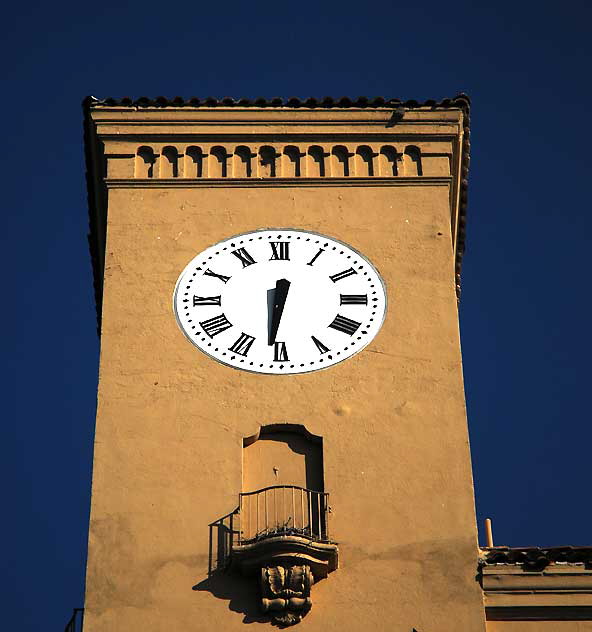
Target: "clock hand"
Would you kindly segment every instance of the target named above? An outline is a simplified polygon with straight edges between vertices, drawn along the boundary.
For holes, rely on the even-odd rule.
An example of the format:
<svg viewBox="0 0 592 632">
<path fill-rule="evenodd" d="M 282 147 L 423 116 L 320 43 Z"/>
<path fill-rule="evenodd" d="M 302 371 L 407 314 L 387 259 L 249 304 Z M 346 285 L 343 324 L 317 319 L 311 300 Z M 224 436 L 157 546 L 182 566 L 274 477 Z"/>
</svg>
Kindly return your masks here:
<svg viewBox="0 0 592 632">
<path fill-rule="evenodd" d="M 276 282 L 272 311 L 271 324 L 269 331 L 268 345 L 273 345 L 275 342 L 277 333 L 284 308 L 285 303 L 290 285 L 290 281 L 285 279 L 281 279 Z"/>
</svg>

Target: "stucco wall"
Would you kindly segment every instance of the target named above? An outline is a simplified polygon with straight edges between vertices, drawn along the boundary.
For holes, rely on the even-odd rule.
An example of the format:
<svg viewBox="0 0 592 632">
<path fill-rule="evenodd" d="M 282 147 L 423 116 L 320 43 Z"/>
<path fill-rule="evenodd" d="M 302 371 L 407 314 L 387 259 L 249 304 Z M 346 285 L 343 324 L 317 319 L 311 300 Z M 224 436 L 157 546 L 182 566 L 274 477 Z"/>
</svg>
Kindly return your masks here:
<svg viewBox="0 0 592 632">
<path fill-rule="evenodd" d="M 458 329 L 451 227 L 451 182 L 422 183 L 418 180 L 394 186 L 351 185 L 259 187 L 113 187 L 109 193 L 102 341 L 87 585 L 85 631 L 240 630 L 245 622 L 261 620 L 255 581 L 232 576 L 208 577 L 209 523 L 235 509 L 241 487 L 241 442 L 264 424 L 287 422 L 301 424 L 323 439 L 325 490 L 330 493 L 332 537 L 340 544 L 340 568 L 312 588 L 313 609 L 300 625 L 309 630 L 484 631 L 482 596 L 476 576 L 477 545 Z M 196 253 L 226 236 L 264 227 L 292 227 L 316 231 L 343 240 L 365 254 L 381 272 L 388 290 L 388 313 L 382 330 L 365 351 L 328 370 L 296 376 L 262 376 L 234 370 L 214 362 L 189 344 L 178 328 L 170 305 L 177 276 Z"/>
</svg>

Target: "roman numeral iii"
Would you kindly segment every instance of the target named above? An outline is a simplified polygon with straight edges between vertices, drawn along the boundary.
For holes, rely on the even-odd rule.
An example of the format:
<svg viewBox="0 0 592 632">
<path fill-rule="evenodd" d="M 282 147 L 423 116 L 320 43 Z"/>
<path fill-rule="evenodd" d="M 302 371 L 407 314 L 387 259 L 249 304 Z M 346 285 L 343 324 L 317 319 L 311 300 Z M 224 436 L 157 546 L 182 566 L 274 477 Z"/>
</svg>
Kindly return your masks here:
<svg viewBox="0 0 592 632">
<path fill-rule="evenodd" d="M 239 355 L 246 357 L 255 339 L 254 337 L 247 334 L 243 332 L 237 340 L 233 344 L 229 349 L 231 351 Z"/>
<path fill-rule="evenodd" d="M 193 306 L 208 305 L 212 305 L 221 306 L 221 296 L 217 296 L 203 297 L 193 295 Z"/>
<path fill-rule="evenodd" d="M 368 305 L 368 298 L 367 294 L 356 295 L 344 294 L 340 294 L 340 305 Z"/>
<path fill-rule="evenodd" d="M 242 262 L 244 268 L 257 262 L 253 258 L 246 250 L 245 248 L 240 248 L 231 252 Z"/>
<path fill-rule="evenodd" d="M 351 267 L 348 269 L 330 276 L 331 279 L 334 283 L 347 277 L 357 274 L 357 272 Z"/>
<path fill-rule="evenodd" d="M 335 318 L 333 322 L 329 326 L 329 327 L 341 332 L 345 333 L 352 336 L 362 324 L 358 322 L 338 314 Z"/>
<path fill-rule="evenodd" d="M 215 336 L 232 327 L 232 322 L 231 324 L 223 313 L 219 315 L 214 317 L 206 320 L 199 323 L 207 335 L 212 338 Z"/>
<path fill-rule="evenodd" d="M 221 280 L 222 282 L 227 283 L 230 278 L 232 277 L 223 275 L 214 272 L 208 268 L 204 273 L 205 276 L 210 276 L 215 277 Z"/>
<path fill-rule="evenodd" d="M 283 242 L 269 242 L 272 249 L 272 256 L 269 260 L 289 260 L 289 242 Z"/>
<path fill-rule="evenodd" d="M 289 361 L 287 350 L 285 342 L 277 342 L 277 340 L 274 344 L 274 361 L 285 362 Z"/>
</svg>

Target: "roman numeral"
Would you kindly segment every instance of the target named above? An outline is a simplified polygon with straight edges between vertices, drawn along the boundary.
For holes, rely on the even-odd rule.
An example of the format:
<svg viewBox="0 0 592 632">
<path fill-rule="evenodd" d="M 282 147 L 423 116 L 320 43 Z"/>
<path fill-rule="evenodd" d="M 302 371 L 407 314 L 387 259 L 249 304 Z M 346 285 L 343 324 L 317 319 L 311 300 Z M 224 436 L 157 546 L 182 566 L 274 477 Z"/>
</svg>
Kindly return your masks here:
<svg viewBox="0 0 592 632">
<path fill-rule="evenodd" d="M 227 283 L 230 278 L 232 277 L 215 273 L 208 268 L 204 273 L 205 276 L 210 276 L 215 277 L 221 280 L 222 282 Z"/>
<path fill-rule="evenodd" d="M 314 336 L 311 336 L 312 340 L 321 354 L 323 354 L 329 351 L 330 351 L 330 349 Z"/>
<path fill-rule="evenodd" d="M 206 305 L 214 305 L 221 306 L 221 296 L 216 296 L 202 297 L 193 295 L 193 306 Z"/>
<path fill-rule="evenodd" d="M 212 338 L 222 332 L 232 327 L 232 325 L 228 320 L 224 314 L 206 320 L 199 323 L 207 335 Z"/>
<path fill-rule="evenodd" d="M 246 249 L 242 247 L 238 249 L 233 251 L 232 250 L 232 254 L 236 256 L 242 263 L 244 268 L 255 263 L 257 263 L 246 250 Z"/>
<path fill-rule="evenodd" d="M 338 313 L 333 322 L 328 326 L 334 329 L 340 331 L 349 335 L 353 335 L 357 330 L 360 327 L 361 323 L 345 317 L 339 314 Z"/>
<path fill-rule="evenodd" d="M 289 242 L 283 242 L 270 242 L 272 250 L 272 256 L 270 260 L 289 260 Z"/>
<path fill-rule="evenodd" d="M 237 340 L 233 344 L 229 349 L 231 351 L 239 355 L 246 357 L 255 339 L 254 337 L 247 334 L 243 332 Z"/>
<path fill-rule="evenodd" d="M 285 342 L 274 342 L 274 361 L 285 362 L 289 361 L 287 350 Z"/>
<path fill-rule="evenodd" d="M 368 299 L 367 294 L 356 295 L 344 294 L 340 294 L 340 305 L 368 305 Z"/>
<path fill-rule="evenodd" d="M 312 259 L 306 264 L 312 266 L 316 260 L 325 250 L 321 248 L 318 251 Z"/>
<path fill-rule="evenodd" d="M 349 276 L 357 274 L 357 272 L 351 267 L 348 269 L 330 276 L 331 279 L 334 283 Z"/>
</svg>

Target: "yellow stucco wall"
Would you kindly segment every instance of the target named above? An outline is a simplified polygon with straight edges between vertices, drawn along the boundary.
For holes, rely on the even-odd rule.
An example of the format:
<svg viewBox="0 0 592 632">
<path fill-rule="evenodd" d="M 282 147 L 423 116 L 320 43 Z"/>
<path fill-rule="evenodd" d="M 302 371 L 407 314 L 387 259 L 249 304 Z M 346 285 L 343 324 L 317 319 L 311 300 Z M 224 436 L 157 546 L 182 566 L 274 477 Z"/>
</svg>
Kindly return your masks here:
<svg viewBox="0 0 592 632">
<path fill-rule="evenodd" d="M 330 493 L 332 538 L 340 544 L 340 568 L 312 588 L 313 609 L 299 625 L 306 630 L 481 631 L 485 629 L 481 589 L 476 580 L 477 545 L 455 292 L 451 204 L 456 186 L 450 177 L 424 181 L 419 178 L 388 184 L 340 182 L 331 186 L 285 182 L 280 186 L 181 186 L 127 185 L 121 179 L 109 186 L 101 358 L 86 599 L 85 632 L 241 630 L 246 622 L 260 620 L 256 582 L 231 575 L 208 578 L 209 523 L 235 509 L 241 487 L 242 439 L 255 434 L 260 425 L 282 422 L 298 423 L 323 439 L 325 490 Z M 340 239 L 365 254 L 380 271 L 387 286 L 389 305 L 384 327 L 364 352 L 327 370 L 295 376 L 261 376 L 224 367 L 193 348 L 178 328 L 172 310 L 172 293 L 179 274 L 196 253 L 227 236 L 263 227 L 291 227 L 315 231 Z M 117 153 L 117 140 L 107 139 L 107 152 Z M 160 128 L 159 134 L 174 134 L 176 129 Z"/>
<path fill-rule="evenodd" d="M 588 632 L 592 631 L 592 621 L 558 621 L 551 620 L 547 621 L 488 621 L 486 628 L 487 632 Z"/>
</svg>

